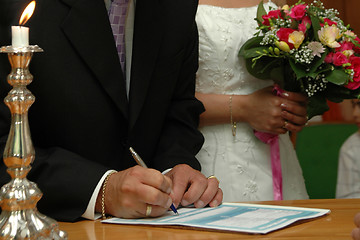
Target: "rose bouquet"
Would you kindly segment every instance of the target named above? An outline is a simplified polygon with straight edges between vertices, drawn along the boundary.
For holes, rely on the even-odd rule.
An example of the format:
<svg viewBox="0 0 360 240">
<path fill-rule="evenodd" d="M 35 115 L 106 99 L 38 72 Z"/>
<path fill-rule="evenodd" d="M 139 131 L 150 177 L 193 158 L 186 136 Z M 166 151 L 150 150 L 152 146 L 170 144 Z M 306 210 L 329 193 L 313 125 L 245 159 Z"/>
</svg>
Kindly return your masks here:
<svg viewBox="0 0 360 240">
<path fill-rule="evenodd" d="M 333 9 L 326 9 L 321 2 L 316 0 L 308 5 L 301 1 L 291 7 L 287 5 L 278 9 L 272 9 L 267 13 L 261 1 L 258 7 L 256 19 L 259 25 L 257 33 L 243 45 L 238 55 L 244 57 L 246 62 L 247 70 L 254 76 L 261 79 L 272 79 L 284 89 L 289 91 L 302 92 L 309 97 L 308 112 L 309 118 L 323 113 L 328 110 L 327 101 L 340 102 L 344 99 L 358 98 L 360 94 L 360 40 L 348 25 L 347 27 L 338 16 L 338 11 Z"/>
</svg>

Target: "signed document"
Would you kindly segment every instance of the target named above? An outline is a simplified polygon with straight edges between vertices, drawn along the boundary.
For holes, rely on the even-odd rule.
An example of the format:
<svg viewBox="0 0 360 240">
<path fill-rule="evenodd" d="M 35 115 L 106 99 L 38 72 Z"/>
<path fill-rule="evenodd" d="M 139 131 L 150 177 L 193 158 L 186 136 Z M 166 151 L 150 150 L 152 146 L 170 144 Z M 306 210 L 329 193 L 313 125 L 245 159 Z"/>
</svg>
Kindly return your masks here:
<svg viewBox="0 0 360 240">
<path fill-rule="evenodd" d="M 176 215 L 171 211 L 161 217 L 140 219 L 130 219 L 112 218 L 101 221 L 104 223 L 142 225 L 186 226 L 205 229 L 240 232 L 264 234 L 283 228 L 297 221 L 307 219 L 315 218 L 330 213 L 330 210 L 325 209 L 286 207 L 281 206 L 254 204 L 230 203 L 225 203 L 215 208 L 178 208 L 179 215 Z"/>
</svg>

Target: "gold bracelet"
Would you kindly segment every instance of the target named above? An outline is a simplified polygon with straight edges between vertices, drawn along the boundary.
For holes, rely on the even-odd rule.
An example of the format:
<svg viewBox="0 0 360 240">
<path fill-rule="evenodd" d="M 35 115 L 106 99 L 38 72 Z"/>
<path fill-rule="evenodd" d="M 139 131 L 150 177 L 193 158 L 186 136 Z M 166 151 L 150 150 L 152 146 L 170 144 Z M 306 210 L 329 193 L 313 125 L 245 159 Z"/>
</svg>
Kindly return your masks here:
<svg viewBox="0 0 360 240">
<path fill-rule="evenodd" d="M 233 95 L 231 95 L 229 99 L 229 103 L 230 119 L 230 123 L 232 127 L 232 135 L 235 136 L 236 136 L 236 122 L 233 121 L 232 105 L 232 101 Z"/>
<path fill-rule="evenodd" d="M 109 179 L 112 174 L 116 173 L 116 171 L 112 171 L 114 172 L 109 173 L 106 177 L 103 184 L 102 189 L 101 203 L 102 213 L 102 217 L 105 221 L 106 218 L 105 207 L 105 192 L 107 184 L 107 183 Z"/>
</svg>

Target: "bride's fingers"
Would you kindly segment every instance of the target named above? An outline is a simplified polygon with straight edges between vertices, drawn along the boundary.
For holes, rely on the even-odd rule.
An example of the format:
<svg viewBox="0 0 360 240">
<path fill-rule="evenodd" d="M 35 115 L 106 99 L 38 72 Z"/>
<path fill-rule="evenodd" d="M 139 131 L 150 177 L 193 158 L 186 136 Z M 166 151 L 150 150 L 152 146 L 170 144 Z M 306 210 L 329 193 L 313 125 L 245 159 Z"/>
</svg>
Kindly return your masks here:
<svg viewBox="0 0 360 240">
<path fill-rule="evenodd" d="M 290 113 L 286 111 L 282 111 L 281 113 L 281 117 L 286 120 L 290 123 L 292 123 L 299 126 L 304 126 L 307 122 L 308 120 L 306 115 L 304 116 L 300 116 Z"/>
<path fill-rule="evenodd" d="M 307 116 L 307 110 L 306 106 L 304 106 L 300 104 L 297 102 L 288 101 L 284 101 L 280 106 L 282 110 L 284 110 L 290 113 L 292 113 L 299 116 Z"/>
<path fill-rule="evenodd" d="M 293 101 L 301 103 L 303 105 L 305 104 L 306 105 L 308 101 L 308 99 L 304 94 L 292 92 L 284 92 L 282 95 L 283 98 Z"/>
</svg>

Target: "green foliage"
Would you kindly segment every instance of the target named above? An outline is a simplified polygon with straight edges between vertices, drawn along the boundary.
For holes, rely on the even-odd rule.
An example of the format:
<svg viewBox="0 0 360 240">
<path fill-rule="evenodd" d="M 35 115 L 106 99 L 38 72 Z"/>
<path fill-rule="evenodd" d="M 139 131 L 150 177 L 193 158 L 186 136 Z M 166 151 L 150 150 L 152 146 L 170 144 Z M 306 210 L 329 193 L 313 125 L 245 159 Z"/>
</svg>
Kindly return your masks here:
<svg viewBox="0 0 360 240">
<path fill-rule="evenodd" d="M 257 11 L 257 18 L 256 18 L 259 23 L 261 23 L 263 20 L 262 16 L 267 14 L 267 13 L 263 5 L 263 1 L 261 1 L 258 6 Z"/>
</svg>

